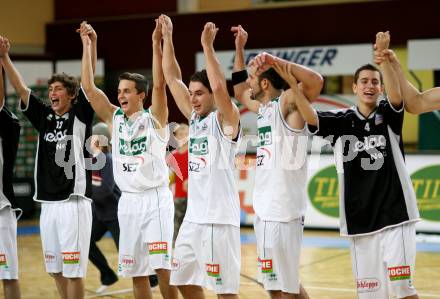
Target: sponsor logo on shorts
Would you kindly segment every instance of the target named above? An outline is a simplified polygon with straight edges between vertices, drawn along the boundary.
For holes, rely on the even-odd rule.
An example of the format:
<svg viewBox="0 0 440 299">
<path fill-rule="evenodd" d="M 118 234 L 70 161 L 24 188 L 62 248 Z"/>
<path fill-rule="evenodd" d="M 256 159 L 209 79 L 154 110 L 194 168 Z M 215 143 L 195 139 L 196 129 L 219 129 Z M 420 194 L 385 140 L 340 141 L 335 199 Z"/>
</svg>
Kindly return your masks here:
<svg viewBox="0 0 440 299">
<path fill-rule="evenodd" d="M 174 258 L 173 258 L 171 262 L 171 269 L 174 271 L 179 269 L 180 267 L 180 261 L 178 259 Z"/>
<path fill-rule="evenodd" d="M 375 292 L 379 290 L 380 288 L 380 282 L 378 279 L 372 278 L 365 278 L 363 279 L 358 279 L 357 282 L 357 287 L 358 293 Z"/>
<path fill-rule="evenodd" d="M 129 255 L 124 255 L 121 260 L 120 266 L 124 268 L 132 268 L 136 263 L 135 258 Z"/>
<path fill-rule="evenodd" d="M 206 271 L 208 275 L 208 276 L 213 277 L 219 277 L 220 275 L 220 265 L 218 264 L 206 264 Z"/>
<path fill-rule="evenodd" d="M 150 255 L 155 254 L 167 254 L 168 252 L 168 243 L 166 242 L 151 242 L 153 243 L 148 243 L 148 250 Z"/>
<path fill-rule="evenodd" d="M 56 257 L 55 253 L 48 251 L 47 250 L 44 254 L 45 262 L 48 263 L 52 263 L 56 261 Z"/>
<path fill-rule="evenodd" d="M 410 266 L 400 266 L 396 267 L 392 267 L 388 268 L 388 272 L 390 280 L 390 281 L 403 280 L 410 279 L 411 275 Z"/>
<path fill-rule="evenodd" d="M 261 266 L 261 272 L 264 273 L 272 273 L 273 271 L 273 266 L 272 259 L 262 259 L 260 260 Z"/>
<path fill-rule="evenodd" d="M 62 253 L 63 257 L 63 263 L 66 264 L 79 264 L 80 258 L 80 252 L 64 252 Z"/>
<path fill-rule="evenodd" d="M 7 264 L 6 255 L 4 254 L 0 254 L 0 267 L 6 266 Z"/>
</svg>

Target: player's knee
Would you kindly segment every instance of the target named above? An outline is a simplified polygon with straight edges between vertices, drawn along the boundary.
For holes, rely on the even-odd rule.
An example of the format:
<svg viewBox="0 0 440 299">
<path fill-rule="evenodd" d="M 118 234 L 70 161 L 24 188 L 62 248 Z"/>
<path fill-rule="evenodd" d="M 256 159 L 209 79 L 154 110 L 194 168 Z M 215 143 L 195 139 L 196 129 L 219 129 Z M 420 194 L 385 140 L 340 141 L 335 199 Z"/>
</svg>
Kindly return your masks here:
<svg viewBox="0 0 440 299">
<path fill-rule="evenodd" d="M 133 283 L 134 286 L 141 285 L 146 285 L 148 280 L 148 277 L 146 276 L 141 276 L 137 277 L 133 277 L 132 279 Z"/>
<path fill-rule="evenodd" d="M 50 277 L 51 276 L 53 278 L 57 278 L 62 276 L 62 273 L 60 272 L 56 273 L 48 273 Z"/>
<path fill-rule="evenodd" d="M 278 290 L 271 290 L 269 291 L 268 291 L 270 295 L 271 299 L 280 299 L 284 296 L 283 295 L 282 291 Z"/>
</svg>

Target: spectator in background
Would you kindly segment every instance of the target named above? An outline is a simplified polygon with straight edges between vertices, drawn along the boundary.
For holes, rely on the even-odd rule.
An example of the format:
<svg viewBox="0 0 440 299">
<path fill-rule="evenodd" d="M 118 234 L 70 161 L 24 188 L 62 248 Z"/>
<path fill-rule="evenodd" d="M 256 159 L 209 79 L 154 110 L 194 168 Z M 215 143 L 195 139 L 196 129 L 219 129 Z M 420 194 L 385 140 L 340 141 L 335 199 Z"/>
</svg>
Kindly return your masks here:
<svg viewBox="0 0 440 299">
<path fill-rule="evenodd" d="M 189 128 L 187 124 L 181 123 L 174 132 L 175 137 L 177 141 L 178 147 L 171 154 L 176 160 L 172 161 L 169 155 L 167 161 L 173 171 L 171 174 L 172 178 L 171 181 L 174 182 L 174 204 L 175 208 L 173 241 L 174 243 L 186 212 L 187 204 L 188 176 L 188 138 Z"/>
<path fill-rule="evenodd" d="M 119 244 L 119 225 L 117 215 L 118 201 L 121 193 L 114 180 L 112 166 L 112 160 L 109 145 L 110 136 L 108 126 L 104 123 L 100 122 L 93 127 L 91 143 L 91 147 L 94 163 L 97 161 L 105 161 L 103 168 L 98 166 L 93 168 L 99 168 L 92 171 L 92 197 L 93 201 L 92 208 L 92 213 L 93 217 L 89 257 L 90 261 L 97 267 L 100 273 L 101 286 L 96 291 L 96 293 L 103 293 L 107 288 L 119 279 L 109 265 L 105 257 L 96 244 L 104 235 L 108 231 L 110 232 L 117 248 Z"/>
</svg>

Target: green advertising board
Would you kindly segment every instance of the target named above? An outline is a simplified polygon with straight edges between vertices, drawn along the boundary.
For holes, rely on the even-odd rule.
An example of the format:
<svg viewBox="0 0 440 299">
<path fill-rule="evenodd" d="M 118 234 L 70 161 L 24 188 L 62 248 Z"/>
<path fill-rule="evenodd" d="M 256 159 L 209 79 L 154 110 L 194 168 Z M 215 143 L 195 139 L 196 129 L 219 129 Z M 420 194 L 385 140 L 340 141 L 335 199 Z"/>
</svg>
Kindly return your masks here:
<svg viewBox="0 0 440 299">
<path fill-rule="evenodd" d="M 413 184 L 417 199 L 417 202 L 421 218 L 428 220 L 435 221 L 440 221 L 440 165 L 432 165 L 419 169 L 411 175 L 411 179 Z"/>
<path fill-rule="evenodd" d="M 332 165 L 318 171 L 309 181 L 308 190 L 309 197 L 312 204 L 318 211 L 325 215 L 338 218 L 339 216 L 339 190 L 338 179 L 336 169 L 334 165 Z"/>
<path fill-rule="evenodd" d="M 412 183 L 416 194 L 417 202 L 421 219 L 440 222 L 440 165 L 432 165 L 416 170 L 411 176 Z M 327 216 L 339 218 L 339 189 L 337 173 L 334 164 L 318 171 L 310 180 L 308 186 L 308 193 L 312 206 L 321 213 Z"/>
</svg>

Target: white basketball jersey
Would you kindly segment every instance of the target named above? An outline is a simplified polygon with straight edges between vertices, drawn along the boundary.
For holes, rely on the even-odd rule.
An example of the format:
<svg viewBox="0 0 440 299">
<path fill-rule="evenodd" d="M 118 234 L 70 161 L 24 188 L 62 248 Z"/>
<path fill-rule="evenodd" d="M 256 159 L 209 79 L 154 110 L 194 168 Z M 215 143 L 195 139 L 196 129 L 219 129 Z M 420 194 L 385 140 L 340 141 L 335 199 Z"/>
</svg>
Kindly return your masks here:
<svg viewBox="0 0 440 299">
<path fill-rule="evenodd" d="M 222 132 L 217 115 L 217 110 L 204 117 L 200 117 L 193 112 L 190 121 L 189 135 L 190 139 L 189 144 L 189 160 L 188 205 L 185 217 L 185 221 L 202 224 L 212 223 L 221 224 L 228 224 L 236 226 L 240 226 L 240 204 L 238 192 L 234 175 L 235 166 L 234 162 L 237 146 L 237 142 L 227 139 Z"/>
<path fill-rule="evenodd" d="M 166 152 L 167 138 L 161 138 L 158 134 L 155 127 L 155 121 L 148 110 L 143 111 L 133 122 L 128 121 L 122 110 L 118 108 L 113 115 L 112 146 L 113 170 L 115 181 L 122 192 L 143 192 L 149 189 L 169 185 L 168 170 L 165 159 Z"/>
<path fill-rule="evenodd" d="M 259 143 L 257 150 L 255 184 L 253 195 L 253 207 L 256 213 L 262 220 L 286 222 L 301 217 L 305 214 L 306 203 L 307 169 L 307 137 L 305 129 L 297 130 L 290 128 L 282 115 L 280 107 L 279 98 L 265 105 L 261 105 L 257 116 Z"/>
</svg>

